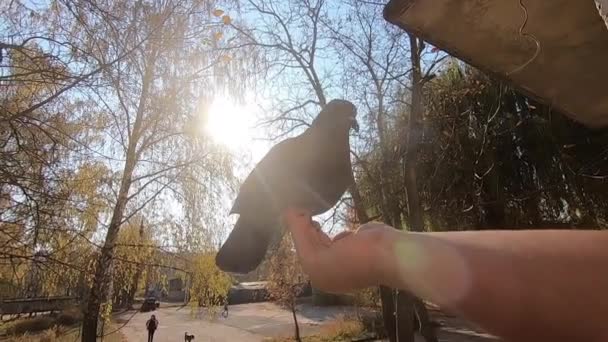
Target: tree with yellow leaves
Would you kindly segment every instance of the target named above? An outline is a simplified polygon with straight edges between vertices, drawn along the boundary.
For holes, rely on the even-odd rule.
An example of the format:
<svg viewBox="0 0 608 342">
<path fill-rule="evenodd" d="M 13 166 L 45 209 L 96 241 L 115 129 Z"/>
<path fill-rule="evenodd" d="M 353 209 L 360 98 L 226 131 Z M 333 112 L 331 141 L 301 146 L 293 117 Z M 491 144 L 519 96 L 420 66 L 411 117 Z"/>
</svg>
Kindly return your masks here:
<svg viewBox="0 0 608 342">
<path fill-rule="evenodd" d="M 113 305 L 120 307 L 130 308 L 132 306 L 136 292 L 140 287 L 142 279 L 146 279 L 147 272 L 158 272 L 160 267 L 150 267 L 158 250 L 157 245 L 144 225 L 144 219 L 140 217 L 135 217 L 126 223 L 119 233 L 116 250 L 114 258 Z"/>
<path fill-rule="evenodd" d="M 230 276 L 217 268 L 215 261 L 215 257 L 214 253 L 201 253 L 193 257 L 192 262 L 190 277 L 189 299 L 190 305 L 194 308 L 201 306 L 206 307 L 211 310 L 220 305 L 224 304 L 227 300 L 228 292 L 232 284 L 232 280 Z"/>
<path fill-rule="evenodd" d="M 277 248 L 270 251 L 271 255 L 269 262 L 269 275 L 268 288 L 270 297 L 280 305 L 286 307 L 291 311 L 294 321 L 294 326 L 295 330 L 294 335 L 296 341 L 301 341 L 300 332 L 296 312 L 297 310 L 296 301 L 303 291 L 307 279 L 297 258 L 293 244 L 290 235 L 286 234 L 278 244 Z"/>
</svg>

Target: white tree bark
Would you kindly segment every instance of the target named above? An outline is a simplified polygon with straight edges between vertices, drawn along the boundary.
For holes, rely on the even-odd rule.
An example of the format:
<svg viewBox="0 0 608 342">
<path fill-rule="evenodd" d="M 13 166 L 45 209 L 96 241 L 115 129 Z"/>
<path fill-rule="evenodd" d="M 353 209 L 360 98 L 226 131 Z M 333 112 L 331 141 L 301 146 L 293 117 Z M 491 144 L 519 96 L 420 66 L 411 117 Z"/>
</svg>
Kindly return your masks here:
<svg viewBox="0 0 608 342">
<path fill-rule="evenodd" d="M 601 17 L 602 17 L 606 24 L 606 25 L 608 29 L 608 0 L 595 0 L 595 2 L 599 11 Z"/>
</svg>

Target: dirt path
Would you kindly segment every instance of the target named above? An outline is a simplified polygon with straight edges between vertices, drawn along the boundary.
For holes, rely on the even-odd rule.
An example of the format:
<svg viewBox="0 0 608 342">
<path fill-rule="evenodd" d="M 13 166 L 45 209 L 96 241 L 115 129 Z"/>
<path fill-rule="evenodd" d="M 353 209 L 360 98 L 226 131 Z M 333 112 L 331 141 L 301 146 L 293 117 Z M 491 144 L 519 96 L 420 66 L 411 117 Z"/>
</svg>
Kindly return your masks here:
<svg viewBox="0 0 608 342">
<path fill-rule="evenodd" d="M 228 318 L 219 317 L 213 318 L 202 308 L 197 314 L 193 314 L 190 307 L 163 307 L 153 312 L 144 313 L 134 312 L 127 312 L 119 316 L 116 320 L 117 325 L 127 324 L 120 330 L 128 342 L 147 341 L 147 333 L 145 329 L 145 322 L 149 319 L 151 314 L 155 314 L 160 323 L 154 341 L 160 342 L 167 341 L 183 341 L 185 331 L 195 335 L 195 341 L 213 342 L 218 341 L 233 341 L 252 342 L 263 341 L 270 337 L 287 336 L 293 332 L 293 321 L 290 312 L 279 307 L 272 303 L 255 303 L 231 306 Z M 439 323 L 438 337 L 440 342 L 500 342 L 494 337 L 484 333 L 458 318 L 445 314 L 431 307 L 429 311 L 434 321 Z M 317 334 L 321 326 L 325 323 L 353 312 L 353 307 L 316 307 L 306 304 L 299 306 L 298 317 L 303 336 Z M 416 342 L 424 340 L 418 336 Z"/>
<path fill-rule="evenodd" d="M 201 310 L 196 316 L 192 313 L 190 307 L 162 307 L 153 312 L 143 313 L 126 312 L 116 319 L 118 325 L 128 322 L 121 330 L 128 341 L 137 342 L 147 340 L 147 332 L 145 328 L 145 323 L 153 313 L 159 321 L 159 327 L 155 334 L 154 341 L 183 341 L 185 331 L 195 335 L 195 341 L 241 341 L 245 342 L 262 341 L 268 337 L 289 335 L 293 330 L 293 321 L 290 312 L 270 303 L 256 303 L 231 306 L 228 318 L 218 317 L 211 320 L 205 309 Z M 339 307 L 317 308 L 302 307 L 298 315 L 301 329 L 304 335 L 314 334 L 325 321 L 335 319 L 340 315 L 350 312 L 353 308 Z"/>
</svg>

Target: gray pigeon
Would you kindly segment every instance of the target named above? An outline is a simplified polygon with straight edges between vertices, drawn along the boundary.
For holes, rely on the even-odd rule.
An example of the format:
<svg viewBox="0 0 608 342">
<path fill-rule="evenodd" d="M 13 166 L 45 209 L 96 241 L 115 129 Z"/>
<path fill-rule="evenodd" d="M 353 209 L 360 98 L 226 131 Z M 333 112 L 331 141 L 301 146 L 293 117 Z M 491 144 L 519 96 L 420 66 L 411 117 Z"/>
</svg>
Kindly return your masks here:
<svg viewBox="0 0 608 342">
<path fill-rule="evenodd" d="M 300 135 L 283 141 L 274 146 L 256 166 L 243 183 L 232 208 L 230 214 L 238 213 L 239 217 L 227 240 L 220 249 L 216 257 L 216 264 L 223 271 L 235 273 L 246 273 L 255 269 L 263 259 L 270 243 L 280 230 L 279 217 L 286 208 L 293 207 L 308 209 L 315 215 L 326 212 L 336 204 L 353 181 L 350 157 L 349 132 L 351 128 L 357 131 L 356 108 L 351 102 L 343 100 L 333 100 L 324 107 L 308 129 Z"/>
</svg>

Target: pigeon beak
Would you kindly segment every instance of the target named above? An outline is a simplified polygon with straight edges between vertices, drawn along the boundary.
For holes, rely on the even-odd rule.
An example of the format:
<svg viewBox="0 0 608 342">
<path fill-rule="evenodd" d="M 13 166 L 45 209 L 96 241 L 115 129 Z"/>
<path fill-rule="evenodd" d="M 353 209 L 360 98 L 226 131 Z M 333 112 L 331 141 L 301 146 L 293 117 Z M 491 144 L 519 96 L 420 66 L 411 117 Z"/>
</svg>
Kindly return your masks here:
<svg viewBox="0 0 608 342">
<path fill-rule="evenodd" d="M 359 125 L 355 117 L 354 119 L 353 117 L 351 127 L 354 131 L 358 133 L 359 131 Z"/>
</svg>

